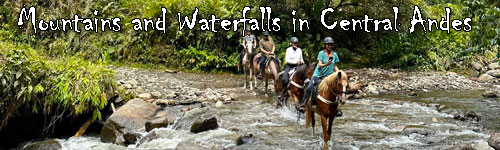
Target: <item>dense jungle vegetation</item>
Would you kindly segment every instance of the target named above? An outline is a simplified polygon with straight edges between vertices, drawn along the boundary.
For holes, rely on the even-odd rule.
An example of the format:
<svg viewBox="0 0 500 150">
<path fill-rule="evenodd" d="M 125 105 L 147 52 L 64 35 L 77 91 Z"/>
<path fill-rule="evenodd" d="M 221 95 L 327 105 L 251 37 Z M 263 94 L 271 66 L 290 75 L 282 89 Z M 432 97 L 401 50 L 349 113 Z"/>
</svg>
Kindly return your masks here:
<svg viewBox="0 0 500 150">
<path fill-rule="evenodd" d="M 196 6 L 200 9 L 199 16 L 205 18 L 212 14 L 224 19 L 232 19 L 241 18 L 241 11 L 244 6 L 251 6 L 252 10 L 247 16 L 254 18 L 260 17 L 258 6 L 272 6 L 272 17 L 282 18 L 280 32 L 270 32 L 276 44 L 279 58 L 283 59 L 290 37 L 297 36 L 300 40 L 299 46 L 303 49 L 306 60 L 313 61 L 321 47 L 323 37 L 332 36 L 336 42 L 335 50 L 341 59 L 340 68 L 372 67 L 399 68 L 407 70 L 444 71 L 455 69 L 460 70 L 469 68 L 469 63 L 475 61 L 497 61 L 500 36 L 500 2 L 496 0 L 382 0 L 378 1 L 364 0 L 235 0 L 134 0 L 29 0 L 19 1 L 8 0 L 0 2 L 0 109 L 3 126 L 19 107 L 29 108 L 33 113 L 44 113 L 56 120 L 61 112 L 68 111 L 72 114 L 93 113 L 96 120 L 100 118 L 100 110 L 105 106 L 115 90 L 112 71 L 105 66 L 112 64 L 136 64 L 205 72 L 221 71 L 226 72 L 235 72 L 240 47 L 241 32 L 227 31 L 220 30 L 216 33 L 198 30 L 179 30 L 177 12 L 190 16 Z M 84 17 L 93 17 L 93 11 L 98 9 L 100 18 L 120 17 L 123 29 L 119 32 L 108 31 L 104 32 L 40 32 L 35 34 L 29 25 L 20 28 L 17 24 L 20 10 L 24 7 L 36 6 L 37 18 L 49 20 L 61 18 L 73 18 L 74 13 Z M 381 32 L 344 31 L 337 27 L 333 30 L 326 29 L 320 23 L 321 10 L 330 7 L 335 8 L 335 13 L 327 18 L 333 20 L 361 18 L 366 14 L 373 18 L 393 18 L 393 6 L 399 6 L 400 32 L 387 31 Z M 415 4 L 420 7 L 424 18 L 440 19 L 446 15 L 444 7 L 450 7 L 452 11 L 452 18 L 472 17 L 472 32 L 452 31 L 448 33 L 440 31 L 425 33 L 420 28 L 413 33 L 407 33 Z M 141 32 L 132 30 L 131 19 L 136 18 L 156 18 L 160 16 L 162 7 L 167 8 L 167 33 L 155 31 Z M 292 10 L 296 10 L 298 18 L 308 19 L 310 23 L 310 30 L 294 33 L 290 22 Z M 261 32 L 253 32 L 260 38 Z"/>
</svg>

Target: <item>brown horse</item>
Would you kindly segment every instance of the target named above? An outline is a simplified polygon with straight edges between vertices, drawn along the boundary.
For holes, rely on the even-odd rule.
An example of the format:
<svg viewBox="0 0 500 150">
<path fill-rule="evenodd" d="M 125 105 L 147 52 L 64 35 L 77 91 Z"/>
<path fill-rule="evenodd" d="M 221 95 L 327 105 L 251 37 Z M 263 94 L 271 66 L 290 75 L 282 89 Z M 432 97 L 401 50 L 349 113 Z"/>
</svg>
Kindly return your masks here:
<svg viewBox="0 0 500 150">
<path fill-rule="evenodd" d="M 315 67 L 317 63 L 313 63 L 308 65 L 307 64 L 303 64 L 297 68 L 297 69 L 294 74 L 290 78 L 290 82 L 289 91 L 290 92 L 286 91 L 281 94 L 281 98 L 277 101 L 277 107 L 281 106 L 282 103 L 287 104 L 288 97 L 291 95 L 294 101 L 295 106 L 297 110 L 297 122 L 300 118 L 300 114 L 303 113 L 299 111 L 299 108 L 300 104 L 305 92 L 304 89 L 306 86 L 306 80 L 311 78 L 314 72 Z"/>
<path fill-rule="evenodd" d="M 268 80 L 271 79 L 274 81 L 275 88 L 275 92 L 278 93 L 278 89 L 282 89 L 280 88 L 281 86 L 279 80 L 279 76 L 280 68 L 278 63 L 277 60 L 274 55 L 270 55 L 267 59 L 270 59 L 266 67 L 265 66 L 264 76 L 262 77 L 263 83 L 264 81 L 265 91 L 264 91 L 267 96 L 268 84 Z M 260 53 L 256 55 L 253 60 L 253 65 L 254 71 L 252 71 L 256 73 L 260 73 L 260 67 L 259 58 L 260 58 L 262 54 Z M 255 86 L 257 86 L 257 83 L 255 83 Z"/>
<path fill-rule="evenodd" d="M 338 71 L 328 76 L 319 84 L 318 91 L 318 95 L 316 97 L 312 97 L 310 101 L 307 102 L 306 107 L 306 127 L 308 127 L 312 124 L 312 133 L 314 136 L 314 126 L 315 124 L 314 111 L 320 115 L 321 119 L 322 127 L 323 131 L 324 149 L 327 150 L 328 148 L 328 142 L 330 138 L 332 130 L 333 121 L 335 118 L 339 104 L 339 99 L 343 104 L 346 100 L 346 93 L 349 86 L 349 77 L 346 73 L 342 71 Z M 316 110 L 313 110 L 313 100 L 316 104 Z"/>
</svg>

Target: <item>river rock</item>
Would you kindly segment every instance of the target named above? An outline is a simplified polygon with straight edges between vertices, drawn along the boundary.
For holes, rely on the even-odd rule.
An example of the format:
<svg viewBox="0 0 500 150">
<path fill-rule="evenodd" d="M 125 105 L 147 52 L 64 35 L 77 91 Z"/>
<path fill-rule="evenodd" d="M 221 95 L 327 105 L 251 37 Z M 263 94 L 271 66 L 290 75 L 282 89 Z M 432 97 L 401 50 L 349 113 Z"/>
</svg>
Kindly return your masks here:
<svg viewBox="0 0 500 150">
<path fill-rule="evenodd" d="M 159 119 L 155 119 L 151 121 L 146 122 L 145 127 L 146 131 L 149 132 L 154 129 L 157 128 L 167 127 L 169 124 L 169 122 L 167 118 L 157 118 Z"/>
<path fill-rule="evenodd" d="M 493 148 L 488 145 L 487 141 L 480 141 L 472 145 L 475 149 L 476 150 L 494 150 Z"/>
<path fill-rule="evenodd" d="M 491 75 L 493 77 L 500 78 L 500 70 L 490 70 L 486 72 L 486 74 Z"/>
<path fill-rule="evenodd" d="M 495 77 L 492 76 L 488 74 L 482 74 L 477 80 L 480 82 L 487 82 L 495 78 Z"/>
<path fill-rule="evenodd" d="M 190 130 L 191 125 L 195 120 L 199 116 L 209 111 L 208 108 L 195 108 L 188 111 L 184 111 L 181 115 L 175 122 L 173 126 L 174 129 L 179 130 Z"/>
<path fill-rule="evenodd" d="M 472 119 L 478 122 L 481 120 L 481 116 L 475 112 L 473 111 L 470 111 L 466 112 L 464 116 L 467 118 Z"/>
<path fill-rule="evenodd" d="M 252 142 L 254 138 L 253 139 L 253 134 L 250 134 L 246 135 L 242 135 L 239 137 L 238 138 L 236 141 L 237 146 L 238 145 L 242 145 L 246 143 L 250 143 Z"/>
<path fill-rule="evenodd" d="M 453 146 L 445 150 L 475 150 L 472 146 L 471 144 L 457 144 Z"/>
<path fill-rule="evenodd" d="M 157 112 L 157 114 L 153 117 L 154 119 L 150 121 L 149 121 L 145 124 L 145 128 L 147 132 L 148 132 L 156 128 L 159 128 L 166 127 L 169 125 L 173 124 L 176 118 L 176 113 L 175 113 L 172 111 L 167 110 L 164 110 Z"/>
<path fill-rule="evenodd" d="M 155 101 L 155 104 L 163 107 L 168 106 L 173 106 L 177 104 L 175 100 L 167 100 L 159 99 Z"/>
<path fill-rule="evenodd" d="M 132 89 L 134 87 L 130 84 L 125 84 L 122 86 L 126 89 Z"/>
<path fill-rule="evenodd" d="M 192 125 L 190 131 L 194 133 L 204 132 L 205 131 L 218 128 L 219 126 L 217 122 L 217 118 L 211 114 L 204 114 L 200 116 L 192 123 Z"/>
<path fill-rule="evenodd" d="M 366 92 L 370 94 L 377 95 L 380 93 L 377 91 L 377 87 L 373 85 L 372 86 L 371 84 L 366 87 Z"/>
<path fill-rule="evenodd" d="M 62 149 L 62 146 L 55 140 L 51 139 L 49 140 L 41 141 L 30 143 L 26 145 L 21 149 L 23 150 L 58 150 Z"/>
<path fill-rule="evenodd" d="M 137 86 L 138 84 L 138 82 L 134 79 L 131 80 L 127 82 L 133 86 Z"/>
<path fill-rule="evenodd" d="M 101 136 L 101 141 L 111 143 L 122 145 L 131 144 L 135 144 L 136 140 L 140 133 L 145 131 L 145 124 L 148 120 L 152 118 L 160 108 L 153 104 L 147 102 L 141 99 L 133 99 L 130 100 L 109 117 L 106 121 L 101 131 L 100 138 Z"/>
<path fill-rule="evenodd" d="M 138 146 L 151 141 L 155 139 L 159 138 L 158 133 L 154 131 L 156 131 L 157 130 L 153 131 L 152 131 L 145 135 L 146 136 L 141 137 L 137 144 L 137 146 Z"/>
<path fill-rule="evenodd" d="M 412 91 L 410 92 L 406 95 L 410 96 L 414 97 L 419 95 L 416 93 L 416 92 Z"/>
<path fill-rule="evenodd" d="M 229 96 L 232 100 L 238 100 L 238 97 L 236 93 L 230 93 Z"/>
<path fill-rule="evenodd" d="M 175 149 L 176 150 L 209 150 L 209 148 L 202 146 L 198 144 L 194 143 L 190 141 L 183 141 L 179 143 L 178 143 Z"/>
<path fill-rule="evenodd" d="M 152 95 L 149 93 L 144 93 L 137 96 L 140 98 L 146 100 L 151 99 Z"/>
<path fill-rule="evenodd" d="M 498 133 L 493 133 L 488 140 L 488 145 L 492 147 L 496 150 L 500 150 L 500 132 Z"/>
<path fill-rule="evenodd" d="M 487 91 L 481 95 L 484 97 L 486 97 L 493 98 L 500 97 L 500 93 L 496 91 Z"/>
<path fill-rule="evenodd" d="M 216 109 L 217 108 L 219 108 L 223 107 L 223 102 L 221 101 L 217 101 L 215 104 Z"/>
<path fill-rule="evenodd" d="M 484 70 L 482 65 L 480 63 L 476 62 L 472 62 L 471 64 L 472 68 L 479 72 L 483 70 Z"/>
<path fill-rule="evenodd" d="M 488 65 L 488 68 L 492 70 L 500 69 L 500 67 L 499 63 L 492 63 Z"/>
<path fill-rule="evenodd" d="M 157 98 L 161 98 L 162 94 L 160 92 L 156 91 L 155 92 L 151 92 L 151 93 L 152 98 L 159 99 Z"/>
<path fill-rule="evenodd" d="M 412 125 L 408 125 L 410 126 L 406 126 L 403 130 L 402 134 L 405 136 L 409 136 L 409 135 L 414 133 L 426 136 L 432 135 L 435 133 L 429 129 L 422 126 Z"/>
</svg>

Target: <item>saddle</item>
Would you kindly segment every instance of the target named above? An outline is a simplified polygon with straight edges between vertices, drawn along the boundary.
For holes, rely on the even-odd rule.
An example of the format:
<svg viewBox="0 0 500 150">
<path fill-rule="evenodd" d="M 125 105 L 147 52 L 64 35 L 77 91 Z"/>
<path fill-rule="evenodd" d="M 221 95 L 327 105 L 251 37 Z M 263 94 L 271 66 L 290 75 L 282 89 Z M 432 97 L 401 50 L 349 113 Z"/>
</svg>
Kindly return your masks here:
<svg viewBox="0 0 500 150">
<path fill-rule="evenodd" d="M 317 79 L 317 82 L 314 82 L 313 85 L 313 90 L 311 94 L 311 98 L 316 98 L 318 95 L 318 88 L 320 84 L 324 78 L 325 77 L 321 77 Z M 313 100 L 312 103 L 313 105 L 317 105 L 316 101 Z M 312 80 L 311 82 L 313 82 Z"/>
<path fill-rule="evenodd" d="M 291 69 L 290 70 L 288 73 L 290 80 L 292 78 L 294 74 L 298 67 L 295 67 Z M 284 71 L 281 71 L 278 75 L 280 76 L 284 74 Z"/>
<path fill-rule="evenodd" d="M 275 60 L 275 56 L 273 55 L 271 55 L 267 57 L 265 61 L 265 65 L 267 68 L 270 64 L 270 62 Z"/>
</svg>

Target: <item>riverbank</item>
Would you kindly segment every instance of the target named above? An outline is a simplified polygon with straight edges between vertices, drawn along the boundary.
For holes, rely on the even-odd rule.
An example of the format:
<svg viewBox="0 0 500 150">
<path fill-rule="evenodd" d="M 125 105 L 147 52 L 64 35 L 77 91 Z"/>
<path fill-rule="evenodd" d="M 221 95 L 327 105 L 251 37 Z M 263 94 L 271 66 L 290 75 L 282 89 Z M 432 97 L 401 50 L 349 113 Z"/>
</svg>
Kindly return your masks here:
<svg viewBox="0 0 500 150">
<path fill-rule="evenodd" d="M 155 71 L 125 68 L 114 68 L 118 85 L 132 95 L 138 96 L 133 105 L 141 105 L 156 111 L 149 112 L 153 117 L 138 118 L 143 124 L 135 125 L 136 131 L 125 131 L 132 133 L 137 140 L 124 139 L 133 142 L 124 145 L 104 143 L 101 135 L 88 135 L 81 138 L 55 139 L 64 150 L 83 147 L 109 149 L 143 148 L 148 149 L 188 149 L 193 147 L 205 149 L 241 149 L 250 148 L 273 149 L 313 149 L 321 145 L 320 126 L 316 125 L 316 135 L 312 137 L 310 129 L 303 128 L 303 121 L 297 122 L 294 110 L 286 108 L 275 109 L 272 90 L 269 90 L 269 97 L 264 96 L 262 85 L 256 90 L 252 91 L 242 88 L 244 79 L 241 75 L 227 74 L 200 74 L 172 71 Z M 336 119 L 334 127 L 334 142 L 329 144 L 336 149 L 386 149 L 390 148 L 409 149 L 443 149 L 462 146 L 477 147 L 489 150 L 487 140 L 493 131 L 499 128 L 496 122 L 500 105 L 498 100 L 481 98 L 482 90 L 496 87 L 488 83 L 479 82 L 453 73 L 431 72 L 405 72 L 394 70 L 367 69 L 346 70 L 358 74 L 351 79 L 351 83 L 367 84 L 358 90 L 358 99 L 352 99 L 345 105 L 341 106 L 346 116 Z M 192 131 L 191 124 L 195 123 L 198 118 L 205 118 L 207 125 L 217 127 L 197 133 Z M 130 111 L 131 107 L 127 107 L 127 98 L 117 103 L 125 103 L 123 107 L 117 109 L 117 114 L 124 116 L 143 113 L 143 109 Z M 152 129 L 144 129 L 144 124 L 156 122 L 163 112 L 166 124 L 159 124 Z M 471 111 L 477 113 L 482 119 L 464 116 L 462 121 L 454 115 L 464 115 Z M 107 120 L 118 120 L 115 114 Z M 446 89 L 450 92 L 438 92 Z M 145 104 L 136 102 L 144 100 Z M 148 106 L 153 103 L 157 106 Z"/>
</svg>

